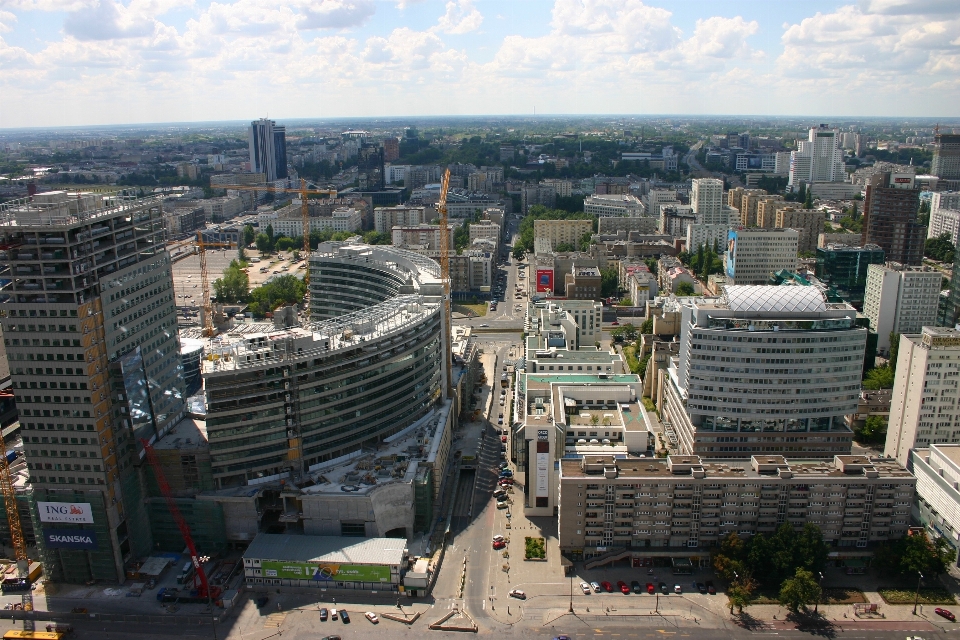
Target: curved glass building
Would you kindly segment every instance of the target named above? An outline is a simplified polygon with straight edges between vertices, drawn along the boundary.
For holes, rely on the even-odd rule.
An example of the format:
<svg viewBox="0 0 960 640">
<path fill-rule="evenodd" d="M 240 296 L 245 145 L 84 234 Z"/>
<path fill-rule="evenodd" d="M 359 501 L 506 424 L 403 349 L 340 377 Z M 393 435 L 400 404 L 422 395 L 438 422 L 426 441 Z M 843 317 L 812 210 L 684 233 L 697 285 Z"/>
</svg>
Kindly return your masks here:
<svg viewBox="0 0 960 640">
<path fill-rule="evenodd" d="M 307 326 L 282 327 L 271 324 L 246 324 L 209 341 L 202 367 L 207 405 L 207 427 L 215 483 L 219 488 L 264 482 L 285 477 L 300 478 L 315 466 L 378 445 L 384 438 L 402 431 L 424 416 L 440 394 L 441 368 L 441 282 L 437 264 L 414 253 L 388 247 L 325 242 L 310 258 L 311 321 Z"/>
</svg>

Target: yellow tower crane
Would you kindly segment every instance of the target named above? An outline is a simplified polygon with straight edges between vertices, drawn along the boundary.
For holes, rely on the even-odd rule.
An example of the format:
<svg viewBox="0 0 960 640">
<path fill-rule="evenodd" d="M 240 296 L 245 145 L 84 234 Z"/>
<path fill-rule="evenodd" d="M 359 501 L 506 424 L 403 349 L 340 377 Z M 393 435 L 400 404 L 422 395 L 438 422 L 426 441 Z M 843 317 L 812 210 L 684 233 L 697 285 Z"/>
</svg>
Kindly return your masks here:
<svg viewBox="0 0 960 640">
<path fill-rule="evenodd" d="M 197 231 L 197 251 L 199 259 L 201 272 L 201 276 L 203 319 L 203 335 L 209 337 L 214 334 L 213 319 L 213 312 L 212 303 L 206 258 L 206 247 L 227 248 L 231 248 L 237 245 L 231 242 L 209 242 L 204 240 L 203 235 L 203 231 Z"/>
<path fill-rule="evenodd" d="M 451 289 L 449 255 L 449 246 L 450 242 L 447 209 L 447 196 L 450 179 L 450 170 L 447 168 L 442 179 L 440 195 L 437 207 L 440 217 L 440 257 L 441 277 L 443 289 L 442 296 L 442 315 L 441 322 L 443 355 L 444 361 L 441 369 L 443 377 L 443 397 L 444 401 L 452 392 L 452 381 L 450 369 L 452 360 L 451 343 L 452 324 L 451 311 Z"/>
<path fill-rule="evenodd" d="M 304 278 L 304 282 L 308 287 L 307 295 L 309 296 L 309 256 L 311 251 L 309 241 L 310 232 L 309 215 L 309 208 L 307 199 L 308 195 L 324 195 L 335 197 L 339 194 L 336 189 L 308 189 L 306 179 L 300 179 L 300 188 L 288 188 L 261 186 L 218 184 L 214 188 L 221 189 L 259 191 L 265 191 L 275 193 L 299 193 L 301 197 L 301 210 L 303 230 L 303 258 L 307 266 Z"/>
<path fill-rule="evenodd" d="M 29 583 L 29 562 L 26 545 L 20 520 L 15 491 L 8 461 L 7 461 L 5 444 L 0 431 L 0 492 L 2 492 L 10 533 L 18 569 L 18 578 L 28 583 L 24 585 L 26 589 L 22 595 L 22 603 L 24 612 L 33 611 L 33 604 L 32 593 Z M 28 631 L 34 631 L 34 622 L 32 618 L 24 618 L 24 629 Z"/>
</svg>

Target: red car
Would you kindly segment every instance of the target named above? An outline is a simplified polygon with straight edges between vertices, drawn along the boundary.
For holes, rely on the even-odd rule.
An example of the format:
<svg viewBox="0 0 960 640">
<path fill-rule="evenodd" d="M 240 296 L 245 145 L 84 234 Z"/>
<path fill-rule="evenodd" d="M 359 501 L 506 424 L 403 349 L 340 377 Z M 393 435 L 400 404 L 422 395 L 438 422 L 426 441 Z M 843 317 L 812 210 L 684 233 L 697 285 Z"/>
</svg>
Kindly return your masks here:
<svg viewBox="0 0 960 640">
<path fill-rule="evenodd" d="M 646 585 L 647 592 L 650 594 L 654 594 L 655 592 L 655 587 L 653 583 L 648 582 Z"/>
<path fill-rule="evenodd" d="M 507 441 L 507 436 L 501 436 L 501 441 L 502 443 L 506 443 Z"/>
<path fill-rule="evenodd" d="M 613 586 L 610 582 L 606 581 L 602 581 L 601 585 L 607 593 L 612 593 L 614 590 Z"/>
<path fill-rule="evenodd" d="M 950 611 L 946 609 L 941 608 L 937 607 L 939 608 L 935 608 L 935 613 L 955 623 L 956 619 L 954 614 Z"/>
<path fill-rule="evenodd" d="M 504 478 L 499 481 L 499 485 L 504 486 L 513 485 L 515 481 L 511 478 Z"/>
<path fill-rule="evenodd" d="M 505 542 L 501 541 L 496 541 L 494 542 L 493 543 L 493 549 L 495 550 L 499 550 L 505 548 L 506 546 Z"/>
<path fill-rule="evenodd" d="M 625 595 L 629 594 L 630 592 L 630 588 L 628 584 L 623 581 L 618 581 L 617 586 L 621 592 Z"/>
</svg>

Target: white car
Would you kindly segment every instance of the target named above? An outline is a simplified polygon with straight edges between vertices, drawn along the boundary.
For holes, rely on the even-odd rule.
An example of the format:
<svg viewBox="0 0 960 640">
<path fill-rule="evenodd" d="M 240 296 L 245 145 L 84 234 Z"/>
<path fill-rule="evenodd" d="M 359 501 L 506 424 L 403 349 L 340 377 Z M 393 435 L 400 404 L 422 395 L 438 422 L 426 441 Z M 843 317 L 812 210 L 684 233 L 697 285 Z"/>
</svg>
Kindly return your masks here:
<svg viewBox="0 0 960 640">
<path fill-rule="evenodd" d="M 674 593 L 679 594 L 683 593 L 682 592 L 682 590 L 681 585 L 677 584 L 674 588 Z"/>
<path fill-rule="evenodd" d="M 589 584 L 585 582 L 580 582 L 580 587 L 584 595 L 588 595 L 592 594 L 591 587 Z"/>
<path fill-rule="evenodd" d="M 364 614 L 367 619 L 372 623 L 374 624 L 378 624 L 379 620 L 378 616 L 372 612 L 369 612 L 369 611 Z"/>
<path fill-rule="evenodd" d="M 515 589 L 509 592 L 509 596 L 523 600 L 525 600 L 526 596 L 525 592 L 519 589 Z"/>
<path fill-rule="evenodd" d="M 600 593 L 601 589 L 601 585 L 597 582 L 595 581 L 590 583 L 590 585 L 593 589 L 595 593 Z"/>
<path fill-rule="evenodd" d="M 504 536 L 500 535 L 494 535 L 492 541 L 495 542 L 501 542 L 505 541 L 505 540 Z"/>
</svg>

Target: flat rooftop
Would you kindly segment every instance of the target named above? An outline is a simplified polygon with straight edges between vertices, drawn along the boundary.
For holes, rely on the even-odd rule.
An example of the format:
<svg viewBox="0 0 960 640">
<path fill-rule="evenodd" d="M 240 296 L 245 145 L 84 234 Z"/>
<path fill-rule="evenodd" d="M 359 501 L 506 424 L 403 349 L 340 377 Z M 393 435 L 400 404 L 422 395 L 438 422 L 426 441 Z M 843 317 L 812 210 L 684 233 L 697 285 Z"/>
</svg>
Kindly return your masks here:
<svg viewBox="0 0 960 640">
<path fill-rule="evenodd" d="M 153 448 L 159 450 L 177 450 L 186 451 L 209 450 L 209 444 L 205 421 L 187 417 L 182 420 L 162 438 L 153 444 Z"/>
<path fill-rule="evenodd" d="M 960 444 L 945 444 L 933 444 L 929 446 L 931 450 L 935 449 L 939 454 L 960 468 Z"/>
<path fill-rule="evenodd" d="M 406 540 L 401 538 L 364 538 L 333 536 L 319 536 L 259 533 L 254 539 L 244 553 L 244 559 L 278 560 L 285 561 L 399 566 L 404 563 L 406 555 Z"/>
</svg>

